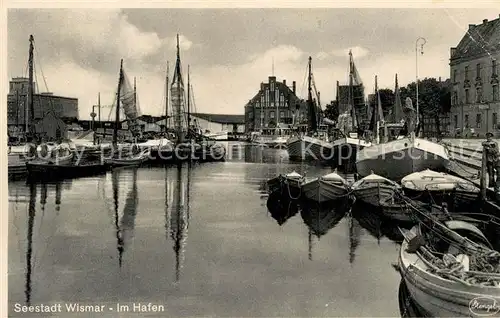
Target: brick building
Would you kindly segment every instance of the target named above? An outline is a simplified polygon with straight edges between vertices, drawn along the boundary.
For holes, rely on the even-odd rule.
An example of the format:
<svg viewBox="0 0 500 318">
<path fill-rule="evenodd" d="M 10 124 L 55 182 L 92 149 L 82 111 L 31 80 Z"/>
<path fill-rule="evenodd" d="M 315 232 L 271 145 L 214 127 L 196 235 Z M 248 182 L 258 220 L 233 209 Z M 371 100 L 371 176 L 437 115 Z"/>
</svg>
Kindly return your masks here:
<svg viewBox="0 0 500 318">
<path fill-rule="evenodd" d="M 277 123 L 288 124 L 292 124 L 294 120 L 306 123 L 308 116 L 307 103 L 296 96 L 296 82 L 292 81 L 292 88 L 288 87 L 286 81 L 278 82 L 275 76 L 269 76 L 268 83 L 261 83 L 260 89 L 256 94 L 245 106 L 245 132 L 257 131 L 262 129 L 275 127 Z"/>
<path fill-rule="evenodd" d="M 479 25 L 470 24 L 467 32 L 456 47 L 452 47 L 450 51 L 450 73 L 452 84 L 451 97 L 450 128 L 457 133 L 465 134 L 470 131 L 474 131 L 476 135 L 483 137 L 487 131 L 493 132 L 496 136 L 500 135 L 498 116 L 500 112 L 500 103 L 498 69 L 498 62 L 500 58 L 500 17 L 491 21 L 485 20 Z"/>
<path fill-rule="evenodd" d="M 65 122 L 75 122 L 78 118 L 78 99 L 53 95 L 52 93 L 38 93 L 33 95 L 34 113 L 35 122 L 38 122 L 45 117 L 49 112 Z M 14 78 L 10 81 L 9 92 L 7 96 L 7 110 L 8 128 L 10 132 L 14 132 L 25 131 L 26 123 L 26 115 L 29 110 L 27 106 L 27 95 L 29 82 L 28 78 L 20 77 Z"/>
</svg>

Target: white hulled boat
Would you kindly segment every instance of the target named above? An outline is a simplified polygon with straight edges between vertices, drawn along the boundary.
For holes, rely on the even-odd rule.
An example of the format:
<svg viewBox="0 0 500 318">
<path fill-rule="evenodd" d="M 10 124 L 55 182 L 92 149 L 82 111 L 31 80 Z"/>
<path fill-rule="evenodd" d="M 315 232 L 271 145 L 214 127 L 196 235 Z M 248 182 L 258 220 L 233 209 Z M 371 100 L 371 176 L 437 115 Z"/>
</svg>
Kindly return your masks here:
<svg viewBox="0 0 500 318">
<path fill-rule="evenodd" d="M 405 103 L 404 115 L 407 128 L 407 137 L 398 137 L 398 139 L 376 144 L 361 150 L 357 153 L 356 164 L 357 173 L 361 176 L 367 176 L 372 172 L 383 176 L 395 181 L 398 181 L 409 174 L 427 169 L 435 170 L 439 171 L 447 168 L 449 161 L 449 157 L 448 152 L 443 145 L 421 138 L 416 137 L 414 130 L 415 111 L 412 105 L 412 100 L 408 97 Z M 399 92 L 396 81 L 396 100 L 394 111 L 399 112 L 400 107 Z M 378 139 L 379 128 L 378 130 L 379 121 L 377 124 L 376 134 Z M 388 136 L 384 136 L 386 140 Z M 385 132 L 387 135 L 387 128 Z"/>
<path fill-rule="evenodd" d="M 394 198 L 395 192 L 402 188 L 397 183 L 381 176 L 374 174 L 370 174 L 370 175 L 359 180 L 354 183 L 351 188 L 356 199 L 375 206 L 383 206 L 388 203 Z"/>
</svg>

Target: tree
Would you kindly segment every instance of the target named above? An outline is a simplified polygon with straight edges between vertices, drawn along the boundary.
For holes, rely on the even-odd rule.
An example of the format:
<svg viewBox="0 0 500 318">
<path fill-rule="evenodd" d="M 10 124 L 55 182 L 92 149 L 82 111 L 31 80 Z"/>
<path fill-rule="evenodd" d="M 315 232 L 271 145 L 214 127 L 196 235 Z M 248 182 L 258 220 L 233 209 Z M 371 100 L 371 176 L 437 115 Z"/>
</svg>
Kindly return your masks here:
<svg viewBox="0 0 500 318">
<path fill-rule="evenodd" d="M 392 89 L 385 88 L 383 89 L 379 89 L 380 99 L 381 99 L 382 109 L 384 114 L 384 118 L 388 115 L 394 104 L 394 93 Z M 371 94 L 369 100 L 369 105 L 371 111 L 377 104 L 377 100 L 375 94 Z"/>
<path fill-rule="evenodd" d="M 419 111 L 421 116 L 424 114 L 432 116 L 441 113 L 445 113 L 449 111 L 451 107 L 451 92 L 450 87 L 446 83 L 440 82 L 434 78 L 425 78 L 419 82 Z M 416 109 L 416 86 L 414 81 L 405 87 L 401 87 L 400 91 L 403 104 L 406 97 L 411 97 L 414 108 Z"/>
<path fill-rule="evenodd" d="M 338 101 L 334 100 L 336 101 L 331 101 L 330 103 L 325 106 L 325 109 L 323 113 L 324 117 L 335 121 L 338 119 L 339 113 L 338 105 Z"/>
</svg>

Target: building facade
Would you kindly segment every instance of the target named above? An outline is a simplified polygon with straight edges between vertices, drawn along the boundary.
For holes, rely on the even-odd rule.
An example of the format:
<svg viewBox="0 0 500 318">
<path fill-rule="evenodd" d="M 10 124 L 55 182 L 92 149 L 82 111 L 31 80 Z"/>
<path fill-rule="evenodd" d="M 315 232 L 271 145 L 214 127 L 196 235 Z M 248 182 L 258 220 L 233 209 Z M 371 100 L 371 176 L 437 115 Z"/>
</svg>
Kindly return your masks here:
<svg viewBox="0 0 500 318">
<path fill-rule="evenodd" d="M 36 122 L 42 119 L 49 113 L 51 113 L 65 122 L 75 122 L 78 118 L 78 99 L 53 95 L 52 93 L 38 93 L 33 95 L 34 118 Z M 22 77 L 14 78 L 10 81 L 9 92 L 7 96 L 7 115 L 9 131 L 25 131 L 27 123 L 26 118 L 30 118 L 27 102 L 29 79 Z"/>
<path fill-rule="evenodd" d="M 500 112 L 499 72 L 498 65 L 500 58 L 500 17 L 491 21 L 485 20 L 479 25 L 470 24 L 467 32 L 457 46 L 450 49 L 450 74 L 452 83 L 451 98 L 450 126 L 456 136 L 476 136 L 483 137 L 489 131 L 500 137 L 500 129 L 498 119 Z"/>
<path fill-rule="evenodd" d="M 275 76 L 269 76 L 268 83 L 261 83 L 260 89 L 256 94 L 245 106 L 245 113 L 244 120 L 246 133 L 263 129 L 276 127 L 277 124 L 292 124 L 294 120 L 300 123 L 306 123 L 308 119 L 308 114 L 307 103 L 296 96 L 296 82 L 292 81 L 292 88 L 288 87 L 286 81 L 278 82 Z"/>
</svg>

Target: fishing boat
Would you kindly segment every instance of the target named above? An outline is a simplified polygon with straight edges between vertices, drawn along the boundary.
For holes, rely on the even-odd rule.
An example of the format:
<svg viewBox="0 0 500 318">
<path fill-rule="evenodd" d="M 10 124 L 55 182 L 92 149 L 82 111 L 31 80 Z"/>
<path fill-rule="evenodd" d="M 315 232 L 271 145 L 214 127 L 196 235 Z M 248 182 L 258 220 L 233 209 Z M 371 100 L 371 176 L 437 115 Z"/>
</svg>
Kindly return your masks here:
<svg viewBox="0 0 500 318">
<path fill-rule="evenodd" d="M 138 138 L 140 135 L 137 119 L 139 115 L 137 104 L 136 83 L 134 77 L 134 84 L 133 91 L 123 68 L 123 58 L 120 63 L 119 79 L 118 82 L 116 103 L 115 116 L 115 123 L 113 131 L 112 150 L 114 149 L 112 157 L 104 160 L 107 164 L 113 167 L 120 166 L 135 166 L 147 161 L 150 157 L 151 153 L 150 149 L 141 149 L 135 145 L 125 151 L 125 155 L 118 145 L 118 130 L 120 125 L 121 127 L 120 113 L 122 109 L 124 113 L 127 121 L 128 130 L 134 138 Z"/>
<path fill-rule="evenodd" d="M 393 200 L 396 191 L 401 189 L 401 186 L 397 183 L 379 175 L 375 174 L 370 174 L 370 175 L 359 180 L 354 183 L 351 187 L 353 193 L 357 200 L 359 200 L 374 206 L 380 207 L 388 203 L 389 200 Z"/>
<path fill-rule="evenodd" d="M 268 180 L 267 185 L 269 193 L 279 193 L 287 195 L 291 199 L 296 199 L 300 198 L 301 192 L 301 185 L 303 181 L 304 177 L 295 171 L 291 171 L 293 172 L 283 175 L 281 174 L 274 178 Z"/>
<path fill-rule="evenodd" d="M 438 317 L 467 317 L 498 316 L 500 309 L 500 282 L 499 265 L 500 253 L 492 248 L 489 239 L 475 226 L 467 222 L 454 220 L 441 222 L 431 220 L 430 224 L 418 224 L 410 230 L 400 229 L 405 238 L 400 249 L 398 264 L 399 270 L 411 296 L 420 310 L 425 316 Z"/>
<path fill-rule="evenodd" d="M 399 181 L 409 174 L 427 169 L 442 171 L 447 168 L 449 161 L 449 153 L 443 145 L 421 138 L 415 137 L 415 133 L 412 128 L 413 124 L 407 122 L 409 136 L 383 143 L 377 144 L 361 149 L 357 154 L 356 166 L 357 172 L 360 176 L 366 176 L 373 172 L 395 181 Z M 406 108 L 407 112 L 413 112 L 411 99 L 407 97 L 406 104 Z"/>
<path fill-rule="evenodd" d="M 478 200 L 480 189 L 470 181 L 446 173 L 433 171 L 429 169 L 421 171 L 410 174 L 401 180 L 401 184 L 406 194 L 410 197 L 419 197 L 420 199 L 425 198 L 439 203 L 447 198 L 448 195 L 460 197 L 462 201 L 474 201 Z"/>
<path fill-rule="evenodd" d="M 335 172 L 316 178 L 309 179 L 302 182 L 301 187 L 302 197 L 318 202 L 323 202 L 340 199 L 347 196 L 349 189 L 348 183 L 345 179 Z"/>
<path fill-rule="evenodd" d="M 364 105 L 364 88 L 363 84 L 353 60 L 352 52 L 349 50 L 349 78 L 348 101 L 348 109 L 340 114 L 338 118 L 336 133 L 332 144 L 333 154 L 333 161 L 334 166 L 341 167 L 350 171 L 354 166 L 357 154 L 360 149 L 371 146 L 371 142 L 366 140 L 359 135 L 360 130 L 360 125 L 356 108 Z M 340 101 L 340 86 L 337 80 L 337 101 Z"/>
<path fill-rule="evenodd" d="M 328 125 L 324 123 L 324 121 L 321 115 L 321 108 L 319 98 L 319 91 L 317 93 L 312 72 L 311 59 L 309 56 L 308 71 L 308 98 L 307 102 L 308 106 L 309 124 L 307 131 L 302 133 L 297 131 L 294 136 L 290 137 L 287 141 L 286 145 L 290 160 L 311 160 L 327 161 L 332 159 L 332 145 L 329 139 L 328 132 Z M 316 94 L 316 99 L 313 101 L 313 86 Z"/>
</svg>

